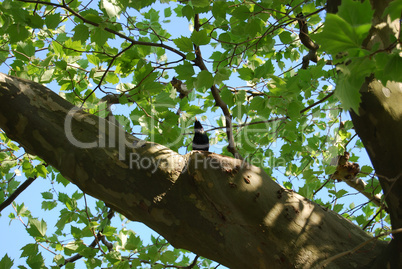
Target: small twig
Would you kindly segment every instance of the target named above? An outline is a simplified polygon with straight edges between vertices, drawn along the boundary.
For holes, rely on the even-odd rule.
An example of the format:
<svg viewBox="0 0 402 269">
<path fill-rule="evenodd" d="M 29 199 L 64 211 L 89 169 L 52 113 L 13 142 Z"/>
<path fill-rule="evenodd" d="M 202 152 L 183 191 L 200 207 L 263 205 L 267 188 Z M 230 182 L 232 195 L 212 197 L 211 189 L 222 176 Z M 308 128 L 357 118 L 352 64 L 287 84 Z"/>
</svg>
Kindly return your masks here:
<svg viewBox="0 0 402 269">
<path fill-rule="evenodd" d="M 331 181 L 332 177 L 332 176 L 330 177 L 325 181 L 323 185 L 321 185 L 313 194 L 313 198 L 322 188 L 323 190 L 324 185 L 325 186 Z"/>
<path fill-rule="evenodd" d="M 72 263 L 82 258 L 83 256 L 81 254 L 77 254 L 69 258 L 65 259 L 64 264 L 59 264 L 59 267 L 62 267 L 68 263 Z M 92 241 L 92 243 L 87 247 L 93 248 L 97 245 L 98 239 L 99 238 L 97 238 Z"/>
<path fill-rule="evenodd" d="M 368 222 L 362 229 L 365 230 L 366 230 L 366 229 L 377 216 L 381 213 L 384 208 L 382 204 L 378 211 Z"/>
<path fill-rule="evenodd" d="M 235 146 L 233 132 L 232 115 L 231 115 L 227 105 L 222 99 L 219 92 L 218 88 L 213 84 L 210 89 L 216 103 L 216 105 L 220 107 L 225 117 L 226 122 L 225 127 L 226 125 L 226 132 L 228 139 L 228 151 L 232 153 L 235 158 L 239 159 L 243 159 L 243 158 L 238 151 Z M 195 65 L 199 67 L 202 70 L 208 71 L 207 67 L 206 67 L 202 57 L 200 48 L 194 44 L 196 57 L 195 61 Z M 199 31 L 200 27 L 199 19 L 199 15 L 197 13 L 194 18 L 194 27 L 195 31 Z"/>
<path fill-rule="evenodd" d="M 32 3 L 37 3 L 50 6 L 61 8 L 69 12 L 79 19 L 85 23 L 101 28 L 106 31 L 115 35 L 135 45 L 141 45 L 155 47 L 161 47 L 170 51 L 180 56 L 184 59 L 186 58 L 186 54 L 183 53 L 174 48 L 169 46 L 162 43 L 156 43 L 141 41 L 137 41 L 127 36 L 121 32 L 113 30 L 113 29 L 106 27 L 102 27 L 100 23 L 97 23 L 87 19 L 76 12 L 63 2 L 63 4 L 53 3 L 43 1 L 31 0 L 17 0 L 21 2 Z"/>
<path fill-rule="evenodd" d="M 97 86 L 94 90 L 93 90 L 85 97 L 81 106 L 82 107 L 86 101 L 99 87 L 99 90 L 101 86 L 103 81 L 108 73 L 113 64 L 114 61 L 121 55 L 125 52 L 133 47 L 134 44 L 132 42 L 129 46 L 122 50 L 114 56 L 112 58 L 107 68 L 104 72 Z"/>
<path fill-rule="evenodd" d="M 56 255 L 56 253 L 49 249 L 49 247 L 44 246 L 42 243 L 33 236 L 33 238 L 37 244 L 54 255 Z M 29 225 L 24 222 L 20 215 L 19 216 L 18 213 L 17 209 L 13 203 L 13 208 L 17 214 L 18 216 L 18 219 L 26 229 L 27 229 Z"/>
<path fill-rule="evenodd" d="M 329 98 L 334 94 L 334 91 L 331 92 L 323 98 L 308 106 L 300 111 L 301 114 L 305 112 L 315 106 L 323 102 Z"/>
<path fill-rule="evenodd" d="M 110 252 L 113 248 L 113 244 L 107 241 L 104 235 L 100 234 L 103 232 L 103 228 L 102 231 L 99 231 L 92 242 L 88 247 L 93 248 L 98 244 L 99 245 L 99 241 L 101 241 L 108 249 Z M 68 263 L 72 263 L 84 257 L 79 253 L 65 260 L 64 264 L 60 264 L 59 267 L 62 267 Z M 114 210 L 110 208 L 106 218 L 110 221 L 111 219 L 114 215 Z M 100 251 L 101 249 L 101 247 L 99 246 Z"/>
<path fill-rule="evenodd" d="M 14 201 L 18 196 L 20 194 L 38 177 L 34 176 L 36 177 L 30 177 L 15 190 L 4 202 L 0 204 L 0 212 Z"/>
<path fill-rule="evenodd" d="M 197 261 L 199 257 L 200 256 L 196 255 L 193 261 L 193 262 L 188 266 L 184 268 L 188 268 L 189 269 L 194 267 L 197 263 Z"/>
<path fill-rule="evenodd" d="M 355 133 L 348 141 L 344 146 L 345 150 L 346 149 L 348 144 L 357 136 L 357 133 Z"/>
</svg>

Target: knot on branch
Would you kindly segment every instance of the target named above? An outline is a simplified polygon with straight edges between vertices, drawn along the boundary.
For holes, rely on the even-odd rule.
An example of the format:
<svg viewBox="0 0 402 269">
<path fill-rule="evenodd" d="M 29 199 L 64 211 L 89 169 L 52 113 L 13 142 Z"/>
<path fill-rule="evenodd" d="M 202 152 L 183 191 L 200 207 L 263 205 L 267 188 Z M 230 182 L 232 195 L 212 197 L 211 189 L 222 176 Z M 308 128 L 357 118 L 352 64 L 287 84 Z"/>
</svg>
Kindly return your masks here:
<svg viewBox="0 0 402 269">
<path fill-rule="evenodd" d="M 336 170 L 336 171 L 333 175 L 333 179 L 335 179 L 339 181 L 344 181 L 354 179 L 356 176 L 360 171 L 359 164 L 353 162 L 349 162 L 350 155 L 348 152 L 344 152 L 344 156 L 338 156 L 338 164 Z"/>
<path fill-rule="evenodd" d="M 182 99 L 186 97 L 191 91 L 192 90 L 188 90 L 186 85 L 180 80 L 179 80 L 175 77 L 174 76 L 170 83 L 172 84 L 172 85 L 180 95 L 179 96 L 180 99 Z"/>
</svg>

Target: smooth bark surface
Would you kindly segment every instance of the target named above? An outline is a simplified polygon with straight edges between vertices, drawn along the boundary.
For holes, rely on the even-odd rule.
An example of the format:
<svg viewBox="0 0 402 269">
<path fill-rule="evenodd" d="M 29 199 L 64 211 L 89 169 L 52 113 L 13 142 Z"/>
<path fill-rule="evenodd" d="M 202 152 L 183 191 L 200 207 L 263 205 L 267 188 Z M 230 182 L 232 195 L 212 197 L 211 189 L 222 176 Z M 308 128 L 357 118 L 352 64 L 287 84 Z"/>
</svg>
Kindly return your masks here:
<svg viewBox="0 0 402 269">
<path fill-rule="evenodd" d="M 381 184 L 390 215 L 393 231 L 402 227 L 402 174 L 401 170 L 402 164 L 401 158 L 402 150 L 402 84 L 390 81 L 385 86 L 373 76 L 367 79 L 360 91 L 361 95 L 361 103 L 359 109 L 359 115 L 351 112 L 353 123 L 358 134 L 364 144 L 374 168 Z M 399 19 L 391 22 L 389 17 L 383 17 L 384 11 L 391 1 L 370 1 L 375 11 L 373 19 L 373 25 L 369 35 L 364 45 L 368 51 L 374 46 L 379 46 L 379 49 L 387 51 L 392 48 L 395 38 L 399 38 L 400 24 Z M 384 253 L 383 262 L 378 268 L 385 268 L 381 266 L 391 266 L 391 268 L 401 268 L 402 264 L 402 234 L 398 233 L 393 235 L 394 241 Z"/>
<path fill-rule="evenodd" d="M 60 171 L 67 178 L 85 192 L 104 201 L 111 207 L 132 220 L 143 222 L 166 238 L 173 246 L 187 249 L 232 268 L 313 268 L 330 257 L 358 246 L 371 238 L 358 227 L 342 217 L 278 185 L 261 169 L 238 160 L 216 154 L 195 151 L 183 156 L 161 145 L 142 141 L 122 131 L 117 125 L 73 107 L 71 104 L 43 86 L 33 82 L 1 74 L 0 79 L 0 126 L 10 138 L 18 142 L 29 152 L 37 155 Z M 387 246 L 385 242 L 373 241 L 351 255 L 344 255 L 330 263 L 327 268 L 367 268 Z M 85 148 L 74 146 L 71 142 L 71 135 L 79 142 L 93 143 L 92 147 Z"/>
</svg>

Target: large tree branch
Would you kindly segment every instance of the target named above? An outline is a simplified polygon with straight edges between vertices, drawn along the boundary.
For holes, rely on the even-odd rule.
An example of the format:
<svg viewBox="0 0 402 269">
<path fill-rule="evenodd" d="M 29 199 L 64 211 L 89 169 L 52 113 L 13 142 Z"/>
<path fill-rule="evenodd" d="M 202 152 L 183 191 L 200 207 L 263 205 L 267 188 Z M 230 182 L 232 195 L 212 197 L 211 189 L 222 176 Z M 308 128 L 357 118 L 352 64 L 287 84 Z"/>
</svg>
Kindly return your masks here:
<svg viewBox="0 0 402 269">
<path fill-rule="evenodd" d="M 161 145 L 140 140 L 126 133 L 112 122 L 84 112 L 41 85 L 30 81 L 0 74 L 0 126 L 10 138 L 16 140 L 29 152 L 37 155 L 60 171 L 63 175 L 85 192 L 101 200 L 130 219 L 142 222 L 162 235 L 174 246 L 187 249 L 232 268 L 311 268 L 328 258 L 346 250 L 350 250 L 371 238 L 358 227 L 335 213 L 307 200 L 301 196 L 278 185 L 260 168 L 249 165 L 240 160 L 212 153 L 195 151 L 183 156 Z M 343 256 L 331 263 L 327 268 L 349 268 L 352 263 L 361 267 L 371 263 L 387 244 L 379 241 L 365 246 L 362 251 L 349 256 Z"/>
<path fill-rule="evenodd" d="M 354 111 L 350 111 L 351 117 L 357 133 L 361 139 L 366 149 L 372 163 L 374 167 L 384 193 L 384 197 L 387 204 L 393 230 L 402 228 L 402 183 L 401 162 L 402 142 L 401 138 L 402 130 L 402 83 L 390 81 L 384 86 L 372 73 L 360 88 L 361 98 L 358 116 Z M 374 10 L 374 15 L 372 21 L 372 26 L 366 40 L 362 43 L 363 47 L 369 51 L 375 48 L 378 50 L 385 50 L 393 45 L 394 41 L 392 37 L 399 38 L 400 28 L 400 19 L 392 21 L 389 16 L 384 16 L 384 11 L 392 0 L 385 1 L 370 1 Z M 388 266 L 392 268 L 401 268 L 402 264 L 402 234 L 398 233 L 393 235 L 394 238 L 385 253 L 382 263 L 378 264 L 378 268 Z M 400 81 L 400 78 L 395 78 L 396 81 Z"/>
</svg>

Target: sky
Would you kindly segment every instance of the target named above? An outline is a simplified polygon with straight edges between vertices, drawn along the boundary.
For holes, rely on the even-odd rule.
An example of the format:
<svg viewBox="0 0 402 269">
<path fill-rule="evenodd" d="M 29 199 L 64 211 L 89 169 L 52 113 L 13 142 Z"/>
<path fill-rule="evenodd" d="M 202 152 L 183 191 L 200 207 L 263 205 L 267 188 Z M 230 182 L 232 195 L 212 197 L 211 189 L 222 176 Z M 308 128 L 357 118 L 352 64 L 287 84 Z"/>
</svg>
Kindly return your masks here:
<svg viewBox="0 0 402 269">
<path fill-rule="evenodd" d="M 46 219 L 48 230 L 51 230 L 57 221 L 57 215 L 53 212 L 59 212 L 55 210 L 50 212 L 41 210 L 42 197 L 41 193 L 55 188 L 59 192 L 66 192 L 73 193 L 77 188 L 70 183 L 66 188 L 59 184 L 52 185 L 49 179 L 38 178 L 15 201 L 18 204 L 24 203 L 32 213 L 32 215 L 41 218 Z M 34 241 L 27 233 L 22 223 L 16 220 L 11 222 L 7 216 L 14 211 L 10 205 L 2 213 L 0 220 L 0 231 L 2 231 L 2 241 L 7 243 L 2 245 L 7 247 L 0 247 L 0 259 L 6 252 L 15 261 L 15 265 L 25 264 L 24 259 L 20 259 L 21 248 L 28 243 L 34 243 Z M 167 30 L 174 36 L 172 38 L 178 37 L 182 35 L 189 36 L 192 31 L 186 19 L 180 20 L 172 20 Z M 127 227 L 140 234 L 143 241 L 148 242 L 151 234 L 158 235 L 144 225 L 137 222 L 131 222 Z M 356 204 L 367 202 L 365 197 L 358 196 L 350 196 L 341 199 L 343 203 L 348 204 L 352 201 Z M 366 164 L 370 164 L 367 154 L 363 151 L 360 152 L 361 159 L 358 163 Z M 342 188 L 347 190 L 352 193 L 357 192 L 351 189 L 344 183 L 339 183 L 337 188 Z M 47 261 L 52 260 L 53 255 L 44 250 L 42 252 Z M 211 146 L 210 150 L 216 153 L 221 153 L 221 146 Z M 207 57 L 212 53 L 212 49 L 203 48 L 203 55 Z M 8 68 L 4 65 L 0 65 L 0 72 L 8 73 Z M 129 114 L 130 110 L 125 110 L 119 107 L 117 113 Z M 56 84 L 52 83 L 47 86 L 53 90 L 58 91 Z M 212 118 L 218 114 L 209 113 L 203 116 L 208 118 Z M 114 224 L 121 225 L 117 217 L 114 217 Z M 95 200 L 87 196 L 90 205 Z M 278 178 L 282 177 L 280 170 L 276 174 Z M 25 178 L 19 176 L 19 181 L 23 182 Z M 183 148 L 179 153 L 184 154 L 186 153 Z M 168 5 L 162 5 L 162 9 Z M 345 113 L 345 118 L 349 117 Z M 88 243 L 93 240 L 90 238 Z M 164 15 L 162 11 L 160 16 Z M 217 112 L 220 116 L 220 111 Z M 297 181 L 295 183 L 297 188 Z"/>
</svg>

